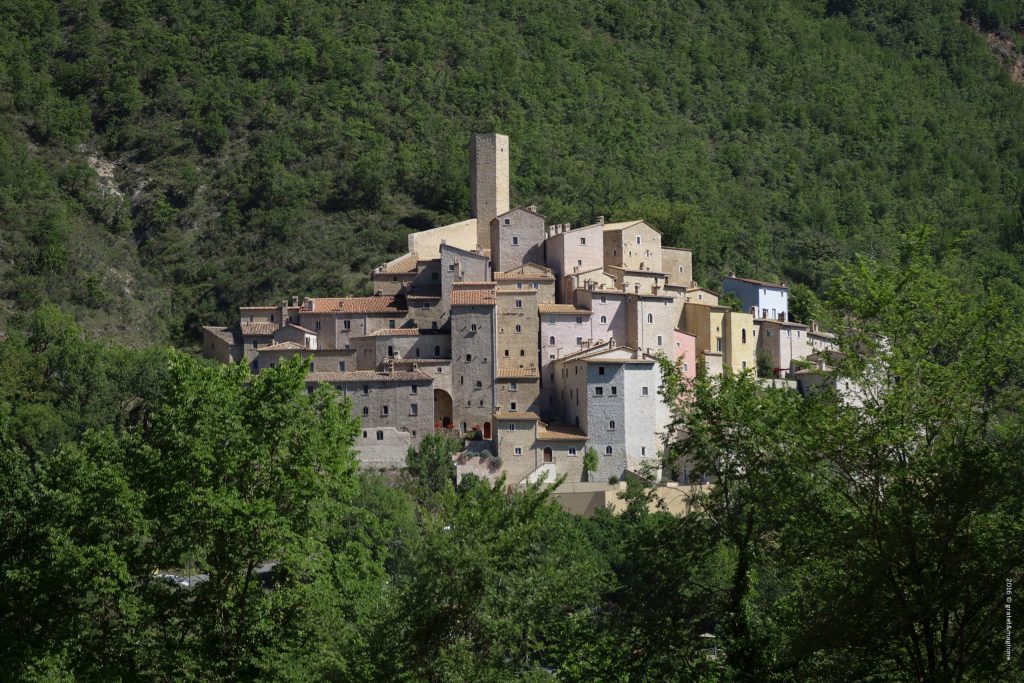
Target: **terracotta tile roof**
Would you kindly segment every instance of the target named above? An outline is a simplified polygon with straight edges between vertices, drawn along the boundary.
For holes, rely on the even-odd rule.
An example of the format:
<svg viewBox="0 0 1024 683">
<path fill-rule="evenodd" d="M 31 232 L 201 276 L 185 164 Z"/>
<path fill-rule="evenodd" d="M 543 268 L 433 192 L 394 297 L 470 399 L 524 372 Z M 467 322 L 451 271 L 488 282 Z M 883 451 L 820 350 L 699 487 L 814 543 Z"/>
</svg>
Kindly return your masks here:
<svg viewBox="0 0 1024 683">
<path fill-rule="evenodd" d="M 586 441 L 588 437 L 583 431 L 578 428 L 568 424 L 562 423 L 553 423 L 546 425 L 542 424 L 539 426 L 537 438 L 543 440 L 548 440 L 559 441 L 563 440 Z"/>
<path fill-rule="evenodd" d="M 492 281 L 458 281 L 453 283 L 453 288 L 468 287 L 472 287 L 493 286 L 495 283 Z"/>
<path fill-rule="evenodd" d="M 503 368 L 499 367 L 496 373 L 496 379 L 535 379 L 539 378 L 539 368 Z"/>
<path fill-rule="evenodd" d="M 491 288 L 471 289 L 453 289 L 450 302 L 452 306 L 471 306 L 492 305 L 496 305 L 496 298 L 495 291 L 492 286 Z"/>
<path fill-rule="evenodd" d="M 440 293 L 432 295 L 411 295 L 407 294 L 406 299 L 411 301 L 428 300 L 439 300 L 441 297 Z"/>
<path fill-rule="evenodd" d="M 240 306 L 238 310 L 255 311 L 275 311 L 279 308 L 276 306 Z"/>
<path fill-rule="evenodd" d="M 415 252 L 410 252 L 389 262 L 383 266 L 381 272 L 392 274 L 416 272 L 418 257 Z"/>
<path fill-rule="evenodd" d="M 542 314 L 554 314 L 577 315 L 591 315 L 593 312 L 587 309 L 578 308 L 571 304 L 559 304 L 543 303 L 538 305 L 538 312 Z"/>
<path fill-rule="evenodd" d="M 258 351 L 262 353 L 266 351 L 279 351 L 300 350 L 306 348 L 302 345 L 292 341 L 286 341 L 259 348 Z"/>
<path fill-rule="evenodd" d="M 241 332 L 243 336 L 272 336 L 279 328 L 276 323 L 264 322 L 256 323 L 241 323 Z"/>
<path fill-rule="evenodd" d="M 433 365 L 447 365 L 451 364 L 452 358 L 411 357 L 413 358 L 396 358 L 398 357 L 392 359 L 395 364 L 416 365 L 414 364 Z"/>
<path fill-rule="evenodd" d="M 330 372 L 315 372 L 307 374 L 306 381 L 311 383 L 322 382 L 330 383 L 343 382 L 397 382 L 432 381 L 431 377 L 418 371 L 396 371 L 388 373 L 372 370 L 362 371 Z"/>
<path fill-rule="evenodd" d="M 501 420 L 514 421 L 518 420 L 539 421 L 539 415 L 532 412 L 504 412 L 495 412 L 494 415 L 495 420 Z"/>
<path fill-rule="evenodd" d="M 727 280 L 734 280 L 762 286 L 771 287 L 781 289 L 787 289 L 787 286 L 783 283 L 776 283 L 754 279 L 739 277 L 732 275 L 723 278 Z"/>
<path fill-rule="evenodd" d="M 406 311 L 404 303 L 399 297 L 391 296 L 368 296 L 364 297 L 326 298 L 307 299 L 302 311 L 304 313 L 402 313 Z"/>
</svg>

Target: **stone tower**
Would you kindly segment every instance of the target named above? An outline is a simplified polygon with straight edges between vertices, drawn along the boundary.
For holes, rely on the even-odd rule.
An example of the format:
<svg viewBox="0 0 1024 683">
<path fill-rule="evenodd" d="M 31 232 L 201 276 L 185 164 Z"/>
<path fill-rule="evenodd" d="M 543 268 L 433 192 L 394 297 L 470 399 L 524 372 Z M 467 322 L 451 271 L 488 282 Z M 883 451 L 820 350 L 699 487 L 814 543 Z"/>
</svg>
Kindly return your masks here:
<svg viewBox="0 0 1024 683">
<path fill-rule="evenodd" d="M 509 210 L 509 141 L 507 136 L 495 133 L 477 134 L 472 137 L 470 146 L 471 158 L 471 216 L 477 220 L 477 235 L 480 248 L 490 250 L 490 226 L 491 220 Z"/>
</svg>

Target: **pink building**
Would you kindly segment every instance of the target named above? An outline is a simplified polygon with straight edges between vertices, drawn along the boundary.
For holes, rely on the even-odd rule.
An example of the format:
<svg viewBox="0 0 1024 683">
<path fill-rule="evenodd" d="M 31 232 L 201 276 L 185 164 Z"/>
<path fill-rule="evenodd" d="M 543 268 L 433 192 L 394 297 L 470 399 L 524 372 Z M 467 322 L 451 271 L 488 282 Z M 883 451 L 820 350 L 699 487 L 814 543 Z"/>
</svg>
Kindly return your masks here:
<svg viewBox="0 0 1024 683">
<path fill-rule="evenodd" d="M 688 379 L 692 379 L 696 377 L 696 336 L 692 334 L 676 329 L 674 332 L 674 345 L 672 359 L 675 361 L 680 361 L 680 367 L 683 377 Z"/>
</svg>

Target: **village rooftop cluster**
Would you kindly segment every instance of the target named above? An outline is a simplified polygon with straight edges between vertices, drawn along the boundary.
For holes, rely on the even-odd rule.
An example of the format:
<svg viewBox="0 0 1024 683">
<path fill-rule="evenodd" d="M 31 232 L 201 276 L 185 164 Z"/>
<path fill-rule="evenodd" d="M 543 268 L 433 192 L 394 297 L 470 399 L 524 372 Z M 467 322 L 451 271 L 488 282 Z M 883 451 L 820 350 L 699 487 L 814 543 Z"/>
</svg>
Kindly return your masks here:
<svg viewBox="0 0 1024 683">
<path fill-rule="evenodd" d="M 775 377 L 800 391 L 832 380 L 828 369 L 835 336 L 790 318 L 787 285 L 734 276 L 723 278 L 720 291 L 733 294 L 742 304 L 740 312 L 719 304 L 719 295 L 693 281 L 691 249 L 663 246 L 661 232 L 641 219 L 607 223 L 600 215 L 591 226 L 549 225 L 534 206 L 509 208 L 509 141 L 506 135 L 484 134 L 471 138 L 471 218 L 409 235 L 407 253 L 373 270 L 373 296 L 292 299 L 273 306 L 241 307 L 238 327 L 204 327 L 203 354 L 223 362 L 247 362 L 256 373 L 297 354 L 311 358 L 310 386 L 326 382 L 347 397 L 363 425 L 356 444 L 361 465 L 371 468 L 404 467 L 407 450 L 438 428 L 466 438 L 466 451 L 458 458 L 459 470 L 491 478 L 503 473 L 510 484 L 565 475 L 568 482 L 617 480 L 632 472 L 657 470 L 670 414 L 661 394 L 660 354 L 676 362 L 683 376 L 694 377 L 699 364 L 710 374 L 754 370 L 758 351 L 769 356 Z M 582 456 L 589 446 L 600 455 L 596 471 L 584 472 Z"/>
</svg>

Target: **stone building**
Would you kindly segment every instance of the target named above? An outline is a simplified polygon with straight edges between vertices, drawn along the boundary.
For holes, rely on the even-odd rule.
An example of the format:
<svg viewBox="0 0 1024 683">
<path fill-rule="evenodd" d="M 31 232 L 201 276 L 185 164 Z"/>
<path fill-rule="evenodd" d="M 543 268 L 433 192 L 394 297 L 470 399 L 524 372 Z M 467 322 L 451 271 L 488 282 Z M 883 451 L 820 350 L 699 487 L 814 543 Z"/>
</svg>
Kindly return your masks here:
<svg viewBox="0 0 1024 683">
<path fill-rule="evenodd" d="M 662 271 L 661 233 L 643 220 L 607 224 L 603 225 L 604 267 L 614 266 L 624 269 L 640 271 Z"/>
<path fill-rule="evenodd" d="M 563 277 L 596 271 L 600 274 L 604 266 L 603 217 L 600 217 L 597 223 L 573 230 L 568 226 L 560 224 L 549 227 L 544 245 L 547 266 L 551 269 L 558 283 L 558 295 L 560 301 L 569 302 L 573 289 L 583 285 L 581 281 L 568 288 L 563 285 Z"/>
<path fill-rule="evenodd" d="M 495 405 L 496 349 L 496 306 L 497 300 L 494 283 L 457 283 L 453 289 L 451 301 L 451 342 L 453 366 L 453 417 L 456 427 L 463 432 L 481 430 L 485 439 L 489 439 L 492 425 L 491 420 Z"/>
<path fill-rule="evenodd" d="M 787 379 L 794 370 L 793 361 L 807 358 L 813 351 L 810 345 L 810 338 L 807 333 L 807 326 L 799 323 L 762 318 L 753 320 L 758 329 L 757 342 L 757 351 L 766 355 L 770 361 L 774 377 Z"/>
<path fill-rule="evenodd" d="M 662 268 L 667 275 L 669 283 L 681 287 L 693 287 L 692 250 L 684 248 L 674 248 L 662 246 Z"/>
<path fill-rule="evenodd" d="M 389 368 L 383 371 L 316 372 L 307 376 L 307 385 L 311 388 L 320 383 L 328 384 L 351 400 L 352 414 L 361 419 L 362 427 L 355 444 L 360 462 L 366 467 L 391 469 L 404 466 L 407 450 L 434 429 L 432 378 L 418 369 L 394 370 Z"/>
<path fill-rule="evenodd" d="M 496 217 L 509 211 L 509 141 L 507 136 L 495 133 L 473 135 L 471 142 L 471 177 L 470 182 L 471 216 L 476 219 L 477 229 L 477 247 L 483 250 L 490 250 L 490 223 Z"/>
<path fill-rule="evenodd" d="M 544 265 L 544 252 L 545 218 L 536 212 L 535 205 L 525 208 L 516 208 L 501 214 L 494 218 L 490 224 L 490 255 L 492 265 L 495 271 L 507 271 L 530 263 Z"/>
</svg>

